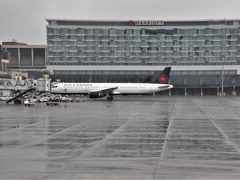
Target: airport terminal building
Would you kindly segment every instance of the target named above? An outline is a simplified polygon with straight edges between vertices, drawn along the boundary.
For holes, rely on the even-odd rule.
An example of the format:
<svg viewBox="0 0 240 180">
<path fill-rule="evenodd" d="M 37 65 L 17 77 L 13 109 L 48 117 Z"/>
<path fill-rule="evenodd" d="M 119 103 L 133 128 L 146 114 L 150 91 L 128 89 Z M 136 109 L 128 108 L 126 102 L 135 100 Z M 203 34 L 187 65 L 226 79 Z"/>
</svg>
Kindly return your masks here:
<svg viewBox="0 0 240 180">
<path fill-rule="evenodd" d="M 42 72 L 46 70 L 47 58 L 47 46 L 45 45 L 27 45 L 29 44 L 13 41 L 11 42 L 2 42 L 2 48 L 6 53 L 5 57 L 9 62 L 6 66 L 7 71 L 24 72 L 29 74 L 30 76 L 28 77 L 33 77 L 37 78 L 41 77 Z"/>
<path fill-rule="evenodd" d="M 230 92 L 236 90 L 239 94 L 240 78 L 240 20 L 209 20 L 187 21 L 160 21 L 130 20 L 126 21 L 80 20 L 47 19 L 47 38 L 48 60 L 47 69 L 53 73 L 55 78 L 59 78 L 64 81 L 79 82 L 144 82 L 146 77 L 154 75 L 157 71 L 161 70 L 166 66 L 172 66 L 171 83 L 175 86 L 174 90 L 176 94 L 181 93 L 183 90 L 193 94 L 198 93 L 201 88 L 208 94 L 216 94 L 221 86 L 223 80 L 224 90 Z"/>
</svg>

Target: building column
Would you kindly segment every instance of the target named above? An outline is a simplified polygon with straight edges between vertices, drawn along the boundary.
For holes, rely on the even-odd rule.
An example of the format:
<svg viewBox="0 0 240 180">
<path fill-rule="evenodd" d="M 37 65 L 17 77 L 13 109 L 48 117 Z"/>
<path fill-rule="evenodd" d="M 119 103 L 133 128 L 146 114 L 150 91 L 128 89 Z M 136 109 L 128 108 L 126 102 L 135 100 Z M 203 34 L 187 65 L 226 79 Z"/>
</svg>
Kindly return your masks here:
<svg viewBox="0 0 240 180">
<path fill-rule="evenodd" d="M 20 61 L 21 63 L 20 56 L 20 48 L 18 48 L 18 67 L 20 67 Z"/>
<path fill-rule="evenodd" d="M 34 54 L 33 48 L 31 48 L 31 55 L 32 67 L 33 67 Z"/>
<path fill-rule="evenodd" d="M 5 63 L 3 64 L 4 68 L 3 71 L 6 72 L 7 72 L 7 63 Z"/>
<path fill-rule="evenodd" d="M 45 67 L 47 64 L 47 48 L 45 48 Z"/>
</svg>

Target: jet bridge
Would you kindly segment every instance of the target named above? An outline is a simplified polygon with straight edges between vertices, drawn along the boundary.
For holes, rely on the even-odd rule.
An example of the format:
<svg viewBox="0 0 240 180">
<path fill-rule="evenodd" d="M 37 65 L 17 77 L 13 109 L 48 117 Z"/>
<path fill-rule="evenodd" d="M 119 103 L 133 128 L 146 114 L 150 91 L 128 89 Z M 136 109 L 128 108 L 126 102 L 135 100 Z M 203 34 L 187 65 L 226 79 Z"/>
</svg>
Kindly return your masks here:
<svg viewBox="0 0 240 180">
<path fill-rule="evenodd" d="M 10 90 L 18 93 L 12 98 L 10 99 L 5 103 L 9 103 L 20 98 L 25 94 L 31 91 L 44 92 L 49 92 L 50 90 L 50 86 L 51 80 L 47 78 L 42 78 L 37 80 L 31 79 L 22 80 L 18 79 L 0 79 L 0 90 Z"/>
</svg>

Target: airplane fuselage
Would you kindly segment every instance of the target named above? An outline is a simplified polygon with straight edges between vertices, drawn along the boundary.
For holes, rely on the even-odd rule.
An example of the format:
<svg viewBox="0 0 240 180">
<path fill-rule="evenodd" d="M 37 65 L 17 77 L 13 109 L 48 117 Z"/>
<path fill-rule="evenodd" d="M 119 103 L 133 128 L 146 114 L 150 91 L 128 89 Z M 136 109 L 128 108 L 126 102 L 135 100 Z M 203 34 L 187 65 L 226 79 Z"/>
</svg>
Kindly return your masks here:
<svg viewBox="0 0 240 180">
<path fill-rule="evenodd" d="M 114 89 L 109 94 L 113 95 L 128 94 L 144 94 L 157 92 L 162 91 L 169 89 L 171 89 L 173 86 L 169 84 L 162 84 L 142 83 L 57 83 L 52 85 L 51 91 L 52 93 L 67 94 L 88 94 L 92 92 L 99 92 L 105 89 Z"/>
</svg>

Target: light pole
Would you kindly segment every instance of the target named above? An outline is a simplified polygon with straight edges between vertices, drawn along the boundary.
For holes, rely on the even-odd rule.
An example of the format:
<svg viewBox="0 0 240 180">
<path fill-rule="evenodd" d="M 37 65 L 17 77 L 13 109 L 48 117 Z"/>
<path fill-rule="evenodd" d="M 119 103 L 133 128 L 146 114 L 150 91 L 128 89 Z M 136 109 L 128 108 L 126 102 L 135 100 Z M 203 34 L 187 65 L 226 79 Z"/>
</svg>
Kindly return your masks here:
<svg viewBox="0 0 240 180">
<path fill-rule="evenodd" d="M 232 95 L 235 96 L 236 96 L 236 91 L 235 87 L 236 83 L 235 85 L 236 81 L 236 76 L 234 75 L 232 80 L 233 90 Z"/>
</svg>

